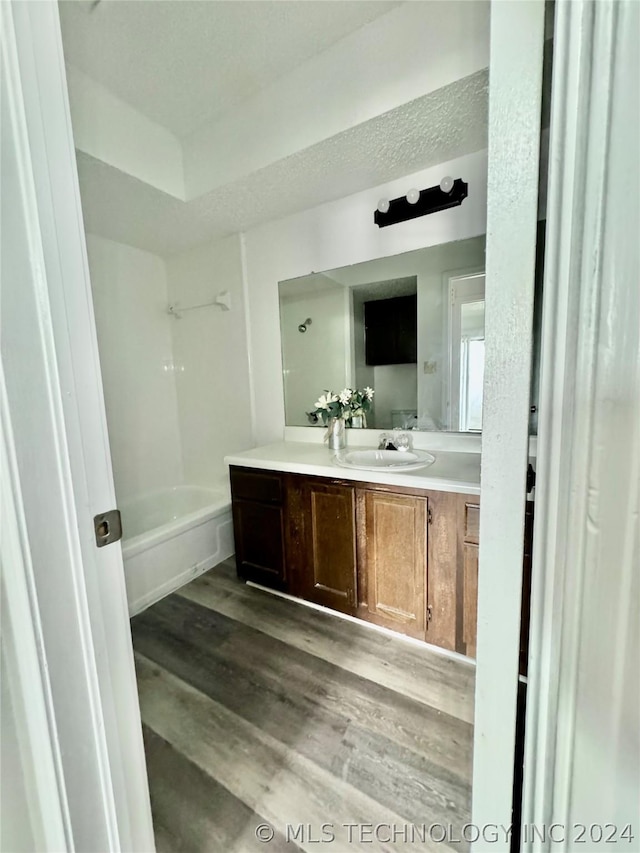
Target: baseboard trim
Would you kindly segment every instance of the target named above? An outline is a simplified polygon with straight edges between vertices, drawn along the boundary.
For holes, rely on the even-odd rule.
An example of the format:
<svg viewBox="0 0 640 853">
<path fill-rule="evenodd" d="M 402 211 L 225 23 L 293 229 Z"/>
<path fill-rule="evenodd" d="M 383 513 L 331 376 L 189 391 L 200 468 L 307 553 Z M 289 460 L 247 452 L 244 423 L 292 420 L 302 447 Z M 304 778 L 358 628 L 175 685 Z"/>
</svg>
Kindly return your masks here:
<svg viewBox="0 0 640 853">
<path fill-rule="evenodd" d="M 284 592 L 272 589 L 252 581 L 246 581 L 247 585 L 314 610 L 324 613 L 365 628 L 402 641 L 410 645 L 431 651 L 435 653 L 475 668 L 476 664 L 475 660 L 459 653 L 433 645 L 418 639 L 396 632 L 392 630 L 334 610 L 318 604 L 301 599 Z"/>
</svg>

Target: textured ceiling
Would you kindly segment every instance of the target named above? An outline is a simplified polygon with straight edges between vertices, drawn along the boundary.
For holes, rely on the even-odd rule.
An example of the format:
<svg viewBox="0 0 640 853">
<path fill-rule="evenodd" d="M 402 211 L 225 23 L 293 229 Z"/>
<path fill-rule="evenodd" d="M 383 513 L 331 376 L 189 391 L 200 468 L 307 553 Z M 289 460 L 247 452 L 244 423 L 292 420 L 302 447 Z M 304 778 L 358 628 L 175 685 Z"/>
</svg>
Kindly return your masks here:
<svg viewBox="0 0 640 853">
<path fill-rule="evenodd" d="M 394 2 L 359 0 L 287 2 L 280 0 L 145 0 L 103 0 L 96 5 L 92 0 L 59 0 L 65 59 L 144 115 L 182 137 L 278 79 L 345 36 L 401 4 Z"/>
<path fill-rule="evenodd" d="M 340 273 L 340 269 L 326 273 L 317 273 L 288 280 L 279 283 L 279 296 L 281 301 L 292 302 L 309 297 L 311 295 L 322 294 L 329 291 L 342 290 L 350 285 L 332 278 L 335 273 Z M 353 286 L 353 295 L 355 303 L 360 303 L 413 294 L 417 293 L 417 275 L 384 280 L 376 280 L 366 284 Z M 428 252 L 427 248 L 420 252 Z"/>
<path fill-rule="evenodd" d="M 343 290 L 343 285 L 335 281 L 322 273 L 315 273 L 308 275 L 285 281 L 279 282 L 279 296 L 282 301 L 296 301 L 302 298 L 333 290 Z"/>
<path fill-rule="evenodd" d="M 78 151 L 78 164 L 85 225 L 88 231 L 162 255 L 171 254 L 325 202 L 330 201 L 485 148 L 487 144 L 488 73 L 485 69 L 340 134 L 194 200 L 184 203 Z"/>
<path fill-rule="evenodd" d="M 389 280 L 377 281 L 352 287 L 354 304 L 358 305 L 368 301 L 374 301 L 409 295 L 417 294 L 417 275 Z M 420 251 L 429 251 L 427 249 Z"/>
</svg>

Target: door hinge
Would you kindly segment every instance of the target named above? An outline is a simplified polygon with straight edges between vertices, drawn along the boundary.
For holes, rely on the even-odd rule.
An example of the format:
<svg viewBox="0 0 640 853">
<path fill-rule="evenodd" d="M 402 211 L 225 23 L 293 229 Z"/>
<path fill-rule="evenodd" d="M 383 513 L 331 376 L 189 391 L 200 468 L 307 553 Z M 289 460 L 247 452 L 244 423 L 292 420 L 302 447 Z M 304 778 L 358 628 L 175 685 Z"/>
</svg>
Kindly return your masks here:
<svg viewBox="0 0 640 853">
<path fill-rule="evenodd" d="M 527 494 L 531 493 L 535 487 L 536 481 L 536 473 L 534 469 L 530 463 L 528 465 L 526 479 L 526 488 Z"/>
<path fill-rule="evenodd" d="M 428 525 L 433 523 L 433 518 L 432 511 L 430 507 L 428 507 L 427 512 L 427 521 Z"/>
<path fill-rule="evenodd" d="M 428 605 L 427 608 L 427 624 L 431 622 L 433 614 L 432 605 Z"/>
<path fill-rule="evenodd" d="M 97 547 L 102 547 L 112 543 L 118 541 L 122 538 L 122 528 L 120 511 L 115 509 L 110 511 L 96 515 L 94 518 L 94 528 L 96 543 Z"/>
</svg>

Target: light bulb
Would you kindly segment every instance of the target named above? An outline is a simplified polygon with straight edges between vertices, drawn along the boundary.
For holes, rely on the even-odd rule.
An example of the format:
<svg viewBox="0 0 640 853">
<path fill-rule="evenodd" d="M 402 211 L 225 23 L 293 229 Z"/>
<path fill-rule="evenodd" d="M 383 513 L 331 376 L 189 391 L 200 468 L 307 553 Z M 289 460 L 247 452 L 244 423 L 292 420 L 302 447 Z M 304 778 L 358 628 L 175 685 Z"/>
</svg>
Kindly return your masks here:
<svg viewBox="0 0 640 853">
<path fill-rule="evenodd" d="M 454 179 L 450 176 L 445 176 L 441 181 L 439 186 L 442 192 L 448 194 L 452 191 L 454 183 Z"/>
<path fill-rule="evenodd" d="M 381 213 L 387 213 L 390 207 L 390 201 L 386 198 L 381 198 L 378 203 L 377 210 Z"/>
<path fill-rule="evenodd" d="M 409 204 L 415 204 L 419 201 L 420 193 L 417 189 L 413 188 L 408 191 L 406 198 Z"/>
</svg>

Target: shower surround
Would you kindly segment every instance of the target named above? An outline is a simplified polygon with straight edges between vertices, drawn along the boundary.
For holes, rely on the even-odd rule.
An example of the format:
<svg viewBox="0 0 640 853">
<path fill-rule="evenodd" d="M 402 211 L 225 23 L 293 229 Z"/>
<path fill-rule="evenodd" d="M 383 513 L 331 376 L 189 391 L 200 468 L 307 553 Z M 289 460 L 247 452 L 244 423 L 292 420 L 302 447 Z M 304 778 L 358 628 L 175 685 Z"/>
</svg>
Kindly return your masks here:
<svg viewBox="0 0 640 853">
<path fill-rule="evenodd" d="M 224 456 L 253 445 L 240 241 L 236 236 L 166 258 L 88 233 L 87 243 L 116 492 L 123 519 L 123 552 L 130 613 L 137 612 L 233 553 L 230 504 Z M 179 320 L 167 313 L 169 303 L 188 305 L 210 301 L 219 290 L 230 291 L 232 310 L 209 307 L 186 313 Z"/>
</svg>

